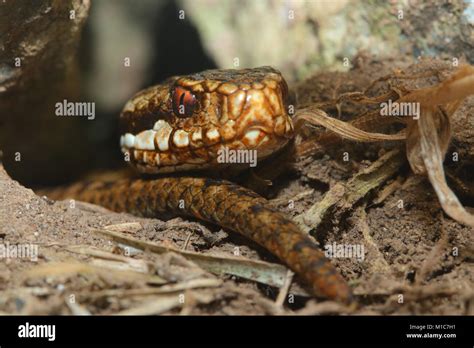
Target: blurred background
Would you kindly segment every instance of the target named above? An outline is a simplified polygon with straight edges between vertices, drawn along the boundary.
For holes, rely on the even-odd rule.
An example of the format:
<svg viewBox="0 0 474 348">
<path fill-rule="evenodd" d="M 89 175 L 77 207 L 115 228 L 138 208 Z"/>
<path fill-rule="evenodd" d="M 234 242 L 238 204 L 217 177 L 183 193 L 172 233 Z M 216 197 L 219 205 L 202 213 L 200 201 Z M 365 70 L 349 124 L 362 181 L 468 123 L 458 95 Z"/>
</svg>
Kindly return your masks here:
<svg viewBox="0 0 474 348">
<path fill-rule="evenodd" d="M 27 185 L 52 185 L 73 181 L 92 169 L 115 168 L 124 165 L 118 145 L 117 117 L 126 101 L 140 89 L 155 84 L 172 75 L 189 73 L 212 68 L 240 68 L 270 65 L 282 71 L 290 85 L 320 70 L 348 70 L 359 51 L 379 57 L 432 56 L 448 59 L 463 59 L 474 64 L 474 3 L 460 0 L 446 1 L 251 0 L 103 0 L 91 2 L 87 0 L 46 0 L 36 1 L 18 0 L 0 2 L 0 146 L 3 163 L 11 176 Z M 89 120 L 85 117 L 56 117 L 54 105 L 65 100 L 95 103 L 95 120 Z"/>
</svg>

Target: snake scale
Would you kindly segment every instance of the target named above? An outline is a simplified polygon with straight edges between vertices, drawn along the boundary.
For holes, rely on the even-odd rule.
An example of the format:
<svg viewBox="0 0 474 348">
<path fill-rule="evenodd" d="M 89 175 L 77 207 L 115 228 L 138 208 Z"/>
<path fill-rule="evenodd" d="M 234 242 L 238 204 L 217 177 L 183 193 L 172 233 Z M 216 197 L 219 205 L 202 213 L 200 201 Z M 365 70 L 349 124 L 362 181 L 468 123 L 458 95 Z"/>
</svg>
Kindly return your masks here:
<svg viewBox="0 0 474 348">
<path fill-rule="evenodd" d="M 120 144 L 126 160 L 141 173 L 150 174 L 179 173 L 191 170 L 217 170 L 232 164 L 218 162 L 218 153 L 225 147 L 231 150 L 256 150 L 258 160 L 268 157 L 286 146 L 294 136 L 293 123 L 288 111 L 288 87 L 280 72 L 270 67 L 261 67 L 252 69 L 209 70 L 191 75 L 172 77 L 160 84 L 141 91 L 127 102 L 120 116 L 121 139 Z M 352 302 L 351 290 L 344 279 L 325 256 L 313 239 L 298 228 L 292 220 L 270 206 L 267 200 L 250 190 L 227 181 L 190 176 L 165 177 L 136 179 L 124 179 L 113 182 L 78 183 L 64 189 L 54 190 L 48 195 L 53 199 L 72 198 L 97 204 L 118 212 L 128 212 L 137 216 L 155 217 L 165 214 L 193 217 L 239 233 L 264 247 L 290 267 L 306 284 L 311 294 L 343 302 Z"/>
</svg>

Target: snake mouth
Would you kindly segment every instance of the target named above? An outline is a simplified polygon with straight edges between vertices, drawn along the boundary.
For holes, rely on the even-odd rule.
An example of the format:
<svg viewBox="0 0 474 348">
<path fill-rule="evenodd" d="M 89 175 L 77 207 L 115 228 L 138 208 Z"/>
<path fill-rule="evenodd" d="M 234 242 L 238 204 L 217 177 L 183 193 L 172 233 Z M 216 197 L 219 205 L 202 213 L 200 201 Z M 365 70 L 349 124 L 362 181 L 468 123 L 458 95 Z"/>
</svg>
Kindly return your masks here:
<svg viewBox="0 0 474 348">
<path fill-rule="evenodd" d="M 272 129 L 258 125 L 252 126 L 238 134 L 229 137 L 225 128 L 212 127 L 207 129 L 199 128 L 189 131 L 181 129 L 174 129 L 164 120 L 157 121 L 152 129 L 143 131 L 137 134 L 126 133 L 119 138 L 122 151 L 130 162 L 134 166 L 141 172 L 150 174 L 167 173 L 179 171 L 207 169 L 211 167 L 225 166 L 232 164 L 219 159 L 222 152 L 237 152 L 241 155 L 247 151 L 254 151 L 255 155 L 258 160 L 264 159 L 287 144 L 293 133 L 293 126 L 290 118 L 286 114 L 276 118 Z"/>
<path fill-rule="evenodd" d="M 149 88 L 139 93 L 127 103 L 121 115 L 122 129 L 120 144 L 126 160 L 141 172 L 150 174 L 202 169 L 227 164 L 219 161 L 219 151 L 225 150 L 236 151 L 253 151 L 258 159 L 263 159 L 283 147 L 293 135 L 293 127 L 291 119 L 287 112 L 287 84 L 278 71 L 269 67 L 260 68 L 239 70 L 211 70 L 197 74 L 173 78 L 160 85 Z"/>
</svg>

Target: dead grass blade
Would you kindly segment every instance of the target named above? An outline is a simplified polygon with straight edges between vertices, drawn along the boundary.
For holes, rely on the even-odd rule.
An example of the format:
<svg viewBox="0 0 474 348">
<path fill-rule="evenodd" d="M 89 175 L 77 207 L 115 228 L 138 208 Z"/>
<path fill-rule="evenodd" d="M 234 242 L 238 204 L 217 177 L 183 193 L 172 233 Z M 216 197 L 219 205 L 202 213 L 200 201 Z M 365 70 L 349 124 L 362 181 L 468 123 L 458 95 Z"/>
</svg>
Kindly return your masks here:
<svg viewBox="0 0 474 348">
<path fill-rule="evenodd" d="M 380 102 L 386 98 L 395 99 L 397 103 L 418 103 L 420 107 L 420 114 L 418 120 L 408 118 L 402 121 L 407 124 L 406 130 L 393 135 L 368 132 L 354 126 L 354 122 L 344 122 L 328 116 L 324 111 L 314 107 L 302 110 L 295 117 L 296 129 L 300 129 L 304 123 L 311 125 L 319 125 L 343 138 L 363 142 L 369 142 L 389 140 L 406 140 L 407 157 L 414 173 L 427 175 L 438 197 L 439 202 L 446 213 L 455 220 L 468 226 L 474 227 L 474 216 L 466 211 L 452 190 L 448 187 L 443 167 L 443 158 L 448 148 L 451 136 L 450 119 L 466 97 L 474 94 L 474 66 L 464 65 L 444 81 L 434 86 L 412 90 L 400 85 L 390 86 L 391 92 L 377 97 L 368 97 L 363 93 L 351 93 L 338 97 L 342 100 L 344 98 L 361 105 L 368 105 Z M 297 146 L 297 153 L 301 155 L 307 155 L 321 149 L 316 142 L 324 140 L 316 138 L 304 141 Z M 389 83 L 390 79 L 409 78 L 420 78 L 421 76 L 404 76 L 397 73 L 384 77 L 380 80 Z M 367 110 L 366 114 L 355 118 L 354 121 L 369 119 L 378 114 Z M 423 74 L 427 77 L 435 75 L 436 71 Z M 332 100 L 332 106 L 336 106 L 337 102 Z"/>
<path fill-rule="evenodd" d="M 403 140 L 407 138 L 404 131 L 392 135 L 388 134 L 367 132 L 348 123 L 329 116 L 321 109 L 313 108 L 307 108 L 299 111 L 294 118 L 295 128 L 299 128 L 306 120 L 306 124 L 322 126 L 329 130 L 346 139 L 362 142 L 386 141 Z"/>
<path fill-rule="evenodd" d="M 136 222 L 124 222 L 126 223 L 122 223 L 104 226 L 104 229 L 114 231 L 118 231 L 118 232 L 122 231 L 126 231 L 132 233 L 134 233 L 140 231 L 143 227 L 140 223 Z"/>
<path fill-rule="evenodd" d="M 117 242 L 131 246 L 139 249 L 161 254 L 168 252 L 173 252 L 181 255 L 197 264 L 200 267 L 212 273 L 220 275 L 225 274 L 233 275 L 250 280 L 280 288 L 284 285 L 287 272 L 287 268 L 282 265 L 247 259 L 242 257 L 236 257 L 209 255 L 166 247 L 153 243 L 136 239 L 119 232 L 104 230 L 93 230 L 93 232 L 103 235 Z"/>
<path fill-rule="evenodd" d="M 178 307 L 183 306 L 178 295 L 169 295 L 167 296 L 163 296 L 142 302 L 138 306 L 124 310 L 114 314 L 117 315 L 158 315 Z"/>
<path fill-rule="evenodd" d="M 443 166 L 443 159 L 449 144 L 451 132 L 450 119 L 465 97 L 474 93 L 474 67 L 466 66 L 461 68 L 448 79 L 439 85 L 414 91 L 399 100 L 404 101 L 412 101 L 421 103 L 421 114 L 418 122 L 412 121 L 408 124 L 407 156 L 414 172 L 420 174 L 426 174 L 436 193 L 444 212 L 455 220 L 468 226 L 474 227 L 474 216 L 466 211 L 454 193 L 447 184 Z M 444 110 L 439 106 L 444 104 Z"/>
<path fill-rule="evenodd" d="M 318 303 L 312 300 L 310 300 L 303 309 L 299 310 L 296 314 L 305 316 L 312 315 L 333 315 L 350 314 L 354 312 L 356 308 L 339 303 L 330 301 L 326 301 Z"/>
<path fill-rule="evenodd" d="M 421 152 L 424 164 L 427 170 L 428 177 L 438 197 L 440 203 L 446 213 L 455 220 L 469 226 L 474 227 L 474 216 L 466 211 L 455 194 L 447 184 L 443 166 L 443 156 L 441 146 L 437 135 L 435 129 L 433 118 L 431 117 L 432 113 L 427 113 L 420 118 L 420 136 Z"/>
<path fill-rule="evenodd" d="M 207 278 L 199 278 L 197 279 L 193 279 L 173 284 L 164 285 L 157 288 L 155 287 L 128 289 L 108 289 L 100 291 L 94 291 L 87 295 L 88 298 L 114 297 L 122 297 L 143 296 L 147 295 L 170 294 L 192 289 L 203 288 L 209 288 L 220 287 L 223 283 L 223 281 L 219 279 Z"/>
<path fill-rule="evenodd" d="M 68 307 L 71 312 L 71 314 L 76 316 L 78 315 L 82 315 L 86 316 L 87 315 L 91 315 L 91 314 L 87 309 L 87 308 L 75 302 L 71 302 L 70 300 L 66 299 L 65 302 L 66 306 Z"/>
<path fill-rule="evenodd" d="M 118 268 L 124 270 L 128 270 L 143 273 L 148 273 L 150 268 L 148 264 L 145 260 L 135 259 L 130 257 L 114 254 L 110 252 L 104 251 L 97 248 L 86 246 L 78 246 L 74 245 L 72 246 L 67 246 L 66 249 L 71 252 L 94 257 L 94 260 L 101 259 L 109 261 L 114 261 L 116 265 L 122 263 L 122 266 L 116 267 L 116 266 L 111 268 Z"/>
<path fill-rule="evenodd" d="M 121 280 L 126 279 L 128 282 L 139 281 L 156 284 L 162 284 L 167 283 L 167 281 L 158 276 L 131 271 L 125 271 L 112 268 L 86 264 L 87 263 L 75 262 L 52 262 L 36 266 L 26 271 L 21 275 L 25 277 L 25 280 L 49 277 L 57 277 L 64 276 L 66 277 L 78 275 L 95 275 L 103 279 L 111 280 L 111 278 Z"/>
</svg>

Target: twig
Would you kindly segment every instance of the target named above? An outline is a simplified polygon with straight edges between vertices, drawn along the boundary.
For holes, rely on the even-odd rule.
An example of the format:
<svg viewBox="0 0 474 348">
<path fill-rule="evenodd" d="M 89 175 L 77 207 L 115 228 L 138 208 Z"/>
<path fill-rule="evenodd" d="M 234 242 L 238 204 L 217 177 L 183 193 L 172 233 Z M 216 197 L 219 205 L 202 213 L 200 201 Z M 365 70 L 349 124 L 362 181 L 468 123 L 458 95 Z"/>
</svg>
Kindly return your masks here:
<svg viewBox="0 0 474 348">
<path fill-rule="evenodd" d="M 290 270 L 288 270 L 285 279 L 285 281 L 281 289 L 275 302 L 275 305 L 279 307 L 283 307 L 283 305 L 286 299 L 293 279 L 294 273 Z"/>
<path fill-rule="evenodd" d="M 403 155 L 398 149 L 394 149 L 385 154 L 370 166 L 362 170 L 356 174 L 345 184 L 339 183 L 335 185 L 326 193 L 321 201 L 316 203 L 305 212 L 295 217 L 294 221 L 298 224 L 300 228 L 309 233 L 310 231 L 315 229 L 324 219 L 329 214 L 337 207 L 340 208 L 340 212 L 346 211 L 373 190 L 379 187 L 389 178 L 397 172 L 405 160 Z"/>
<path fill-rule="evenodd" d="M 398 189 L 401 187 L 403 180 L 401 176 L 400 175 L 397 179 L 387 185 L 380 191 L 375 199 L 374 198 L 373 204 L 379 204 L 383 202 L 388 197 Z"/>
<path fill-rule="evenodd" d="M 186 239 L 184 244 L 182 248 L 182 249 L 184 252 L 187 248 L 192 235 L 193 235 L 193 232 L 189 232 Z"/>
</svg>

